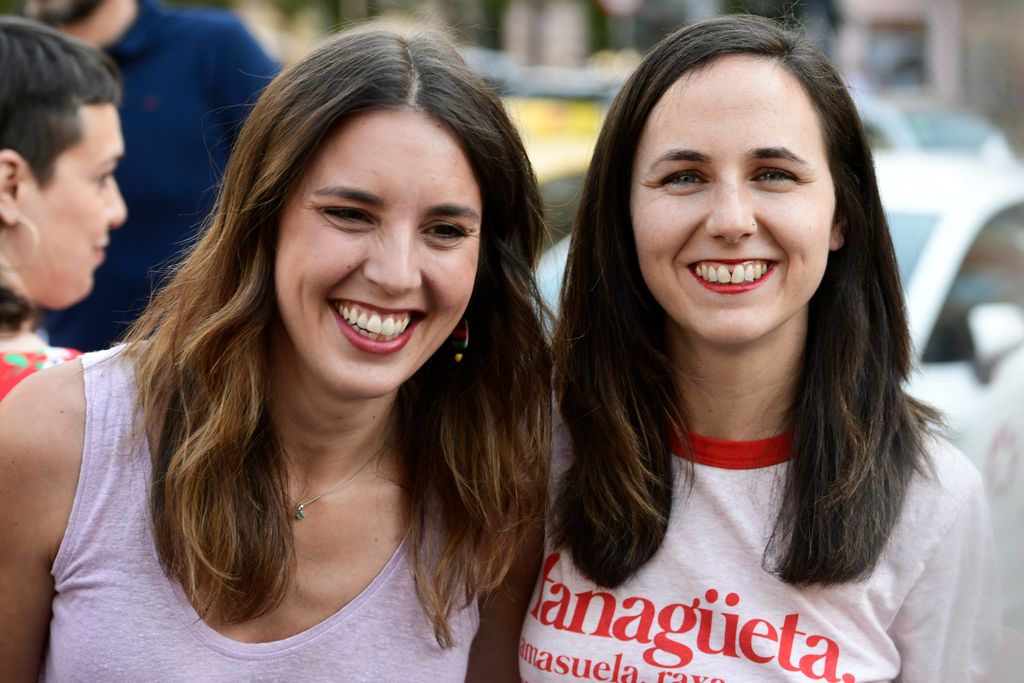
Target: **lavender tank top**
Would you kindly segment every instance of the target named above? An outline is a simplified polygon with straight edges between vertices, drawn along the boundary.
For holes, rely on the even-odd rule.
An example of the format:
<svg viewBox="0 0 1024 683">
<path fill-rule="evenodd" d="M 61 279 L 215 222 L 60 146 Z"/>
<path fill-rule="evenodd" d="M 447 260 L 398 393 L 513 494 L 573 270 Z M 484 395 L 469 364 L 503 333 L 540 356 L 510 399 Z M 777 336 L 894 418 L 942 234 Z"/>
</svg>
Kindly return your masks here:
<svg viewBox="0 0 1024 683">
<path fill-rule="evenodd" d="M 159 563 L 149 525 L 147 496 L 150 468 L 149 446 L 133 432 L 134 388 L 130 364 L 114 350 L 84 355 L 86 405 L 85 441 L 80 477 L 68 527 L 52 568 L 55 585 L 49 641 L 40 681 L 190 681 L 464 681 L 469 647 L 480 621 L 476 603 L 454 616 L 451 625 L 458 645 L 447 650 L 439 647 L 417 598 L 403 543 L 381 571 L 358 596 L 326 620 L 305 631 L 279 641 L 254 644 L 231 641 L 205 624 L 185 598 L 179 584 L 165 575 Z"/>
</svg>

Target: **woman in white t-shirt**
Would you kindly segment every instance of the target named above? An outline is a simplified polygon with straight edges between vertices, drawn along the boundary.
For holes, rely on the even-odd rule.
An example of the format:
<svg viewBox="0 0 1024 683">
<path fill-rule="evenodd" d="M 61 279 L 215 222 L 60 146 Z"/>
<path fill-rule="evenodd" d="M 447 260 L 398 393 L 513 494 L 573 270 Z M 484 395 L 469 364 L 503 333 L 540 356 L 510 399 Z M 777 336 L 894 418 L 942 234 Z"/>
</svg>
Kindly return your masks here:
<svg viewBox="0 0 1024 683">
<path fill-rule="evenodd" d="M 990 529 L 980 477 L 963 456 L 936 434 L 938 415 L 903 391 L 912 360 L 898 270 L 862 125 L 841 76 L 808 40 L 766 19 L 731 15 L 688 26 L 667 37 L 648 54 L 612 104 L 585 183 L 568 263 L 556 344 L 556 395 L 562 423 L 556 434 L 546 557 L 520 640 L 520 672 L 525 681 L 583 680 L 669 682 L 979 680 L 999 643 Z"/>
</svg>

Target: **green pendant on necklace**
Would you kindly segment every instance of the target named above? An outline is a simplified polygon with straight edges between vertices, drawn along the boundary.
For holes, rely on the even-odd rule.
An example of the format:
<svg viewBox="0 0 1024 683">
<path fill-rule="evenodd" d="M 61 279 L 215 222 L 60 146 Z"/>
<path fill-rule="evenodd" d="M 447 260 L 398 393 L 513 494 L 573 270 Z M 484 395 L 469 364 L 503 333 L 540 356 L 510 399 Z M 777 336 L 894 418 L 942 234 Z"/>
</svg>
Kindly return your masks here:
<svg viewBox="0 0 1024 683">
<path fill-rule="evenodd" d="M 384 449 L 380 449 L 362 465 L 356 473 L 332 487 L 314 497 L 304 501 L 298 501 L 291 499 L 292 503 L 297 505 L 297 510 L 295 516 L 296 520 L 303 520 L 305 516 L 304 511 L 305 506 L 314 503 L 319 500 L 343 489 L 357 479 L 373 462 L 377 460 L 384 451 Z"/>
</svg>

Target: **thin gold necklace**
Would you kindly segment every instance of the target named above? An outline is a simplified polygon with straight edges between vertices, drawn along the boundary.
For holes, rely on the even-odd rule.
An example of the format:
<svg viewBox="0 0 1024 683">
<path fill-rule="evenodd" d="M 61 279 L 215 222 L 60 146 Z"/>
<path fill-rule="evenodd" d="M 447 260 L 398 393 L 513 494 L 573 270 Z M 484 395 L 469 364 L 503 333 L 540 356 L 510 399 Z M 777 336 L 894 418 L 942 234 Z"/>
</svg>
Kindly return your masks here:
<svg viewBox="0 0 1024 683">
<path fill-rule="evenodd" d="M 301 502 L 297 501 L 289 496 L 293 504 L 298 506 L 295 516 L 296 520 L 301 520 L 305 518 L 304 508 L 324 497 L 342 490 L 358 478 L 374 461 L 378 459 L 385 449 L 380 449 L 363 464 L 358 471 L 338 484 L 326 490 L 314 497 Z"/>
</svg>

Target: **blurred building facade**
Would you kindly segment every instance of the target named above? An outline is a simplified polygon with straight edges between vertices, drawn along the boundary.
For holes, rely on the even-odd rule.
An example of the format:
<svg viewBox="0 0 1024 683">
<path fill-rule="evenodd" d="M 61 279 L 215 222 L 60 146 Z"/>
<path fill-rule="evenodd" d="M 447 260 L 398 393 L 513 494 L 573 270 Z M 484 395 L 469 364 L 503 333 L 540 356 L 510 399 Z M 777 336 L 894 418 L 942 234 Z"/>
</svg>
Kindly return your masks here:
<svg viewBox="0 0 1024 683">
<path fill-rule="evenodd" d="M 1024 22 L 1024 3 L 1019 0 L 840 0 L 841 21 L 837 33 L 835 59 L 854 86 L 868 90 L 917 93 L 974 109 L 994 120 L 1020 143 L 1024 142 L 1024 46 L 1018 37 Z"/>
<path fill-rule="evenodd" d="M 860 90 L 913 95 L 968 107 L 994 120 L 1020 144 L 1024 142 L 1024 42 L 1018 37 L 1024 24 L 1024 0 L 730 0 L 645 0 L 631 17 L 606 16 L 600 6 L 614 3 L 597 0 L 509 0 L 502 16 L 502 47 L 528 62 L 562 66 L 579 65 L 596 49 L 632 47 L 642 51 L 680 24 L 734 10 L 798 19 L 835 61 L 854 87 Z"/>
<path fill-rule="evenodd" d="M 1024 42 L 1018 38 L 1024 22 L 1024 0 L 334 0 L 315 7 L 299 0 L 232 0 L 244 7 L 260 4 L 299 8 L 313 13 L 318 6 L 328 27 L 377 15 L 406 15 L 451 27 L 462 41 L 502 52 L 520 63 L 560 67 L 578 67 L 600 50 L 645 50 L 678 25 L 727 12 L 741 11 L 800 20 L 814 39 L 831 55 L 856 90 L 915 94 L 969 107 L 993 119 L 1024 147 Z M 308 32 L 275 50 L 288 62 L 311 41 Z M 625 16 L 616 14 L 613 8 L 626 6 L 639 8 Z"/>
<path fill-rule="evenodd" d="M 1024 0 L 964 0 L 971 10 L 965 15 L 964 28 L 965 56 L 962 85 L 965 98 L 982 109 L 1014 137 L 1019 148 L 1024 149 L 1024 43 L 1021 39 L 1021 30 L 1024 26 Z"/>
<path fill-rule="evenodd" d="M 855 87 L 873 90 L 909 89 L 934 91 L 938 95 L 948 98 L 957 97 L 961 91 L 963 52 L 963 13 L 960 0 L 843 0 L 841 4 L 842 19 L 837 36 L 835 58 Z"/>
</svg>

